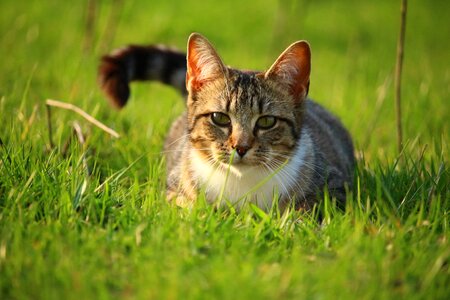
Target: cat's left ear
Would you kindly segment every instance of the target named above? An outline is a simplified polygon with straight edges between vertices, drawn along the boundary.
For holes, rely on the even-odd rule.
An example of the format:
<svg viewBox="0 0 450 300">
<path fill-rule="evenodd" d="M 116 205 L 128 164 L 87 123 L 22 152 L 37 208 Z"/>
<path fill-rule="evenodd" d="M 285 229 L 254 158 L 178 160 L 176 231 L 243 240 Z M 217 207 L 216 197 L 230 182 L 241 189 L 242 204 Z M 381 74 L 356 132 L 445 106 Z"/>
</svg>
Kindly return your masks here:
<svg viewBox="0 0 450 300">
<path fill-rule="evenodd" d="M 205 37 L 197 33 L 194 33 L 190 35 L 188 42 L 187 59 L 186 86 L 188 91 L 197 91 L 206 83 L 215 79 L 225 76 L 227 70 L 219 56 L 214 48 Z"/>
<path fill-rule="evenodd" d="M 268 71 L 263 74 L 266 79 L 273 80 L 279 84 L 287 87 L 289 92 L 296 100 L 301 101 L 305 98 L 308 93 L 311 67 L 311 54 L 309 44 L 305 41 L 298 41 L 289 46 L 278 58 Z"/>
</svg>

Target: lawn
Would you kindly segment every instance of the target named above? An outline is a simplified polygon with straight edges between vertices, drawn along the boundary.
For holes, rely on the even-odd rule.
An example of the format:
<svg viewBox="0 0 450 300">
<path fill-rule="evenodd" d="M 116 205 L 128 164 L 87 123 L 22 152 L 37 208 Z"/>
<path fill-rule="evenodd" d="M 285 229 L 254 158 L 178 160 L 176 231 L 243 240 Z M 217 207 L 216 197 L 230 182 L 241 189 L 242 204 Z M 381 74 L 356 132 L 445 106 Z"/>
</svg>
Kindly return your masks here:
<svg viewBox="0 0 450 300">
<path fill-rule="evenodd" d="M 397 153 L 394 99 L 394 68 L 400 20 L 400 1 L 271 1 L 161 1 L 115 0 L 93 1 L 92 17 L 88 18 L 88 1 L 22 1 L 2 0 L 0 7 L 0 299 L 420 299 L 450 299 L 449 193 L 450 43 L 449 1 L 409 1 L 402 85 L 404 152 Z M 96 73 L 100 56 L 122 45 L 160 43 L 184 49 L 189 34 L 194 31 L 202 33 L 214 44 L 227 64 L 246 69 L 266 69 L 292 41 L 303 39 L 310 41 L 313 56 L 310 96 L 338 115 L 353 135 L 358 160 L 354 187 L 344 210 L 337 208 L 333 200 L 326 197 L 311 213 L 290 212 L 281 216 L 276 210 L 266 214 L 252 206 L 240 212 L 214 210 L 201 199 L 191 211 L 166 204 L 164 189 L 165 171 L 162 147 L 165 133 L 173 120 L 183 109 L 183 100 L 174 90 L 156 83 L 134 83 L 129 104 L 120 112 L 111 108 L 97 86 Z M 119 133 L 121 138 L 114 138 L 71 111 L 51 108 L 52 146 L 50 140 L 45 99 L 55 99 L 76 105 Z M 78 127 L 85 140 L 82 144 L 73 129 Z"/>
</svg>

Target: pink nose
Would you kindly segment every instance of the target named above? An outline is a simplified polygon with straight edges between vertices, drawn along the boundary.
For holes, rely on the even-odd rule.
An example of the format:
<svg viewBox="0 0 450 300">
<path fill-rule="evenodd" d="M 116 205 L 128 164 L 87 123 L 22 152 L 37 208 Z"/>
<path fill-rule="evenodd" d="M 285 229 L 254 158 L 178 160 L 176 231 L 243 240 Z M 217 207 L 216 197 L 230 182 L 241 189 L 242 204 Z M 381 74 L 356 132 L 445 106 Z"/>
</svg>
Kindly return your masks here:
<svg viewBox="0 0 450 300">
<path fill-rule="evenodd" d="M 238 146 L 234 149 L 236 149 L 236 151 L 240 157 L 242 157 L 246 154 L 249 149 L 249 147 L 242 146 Z"/>
</svg>

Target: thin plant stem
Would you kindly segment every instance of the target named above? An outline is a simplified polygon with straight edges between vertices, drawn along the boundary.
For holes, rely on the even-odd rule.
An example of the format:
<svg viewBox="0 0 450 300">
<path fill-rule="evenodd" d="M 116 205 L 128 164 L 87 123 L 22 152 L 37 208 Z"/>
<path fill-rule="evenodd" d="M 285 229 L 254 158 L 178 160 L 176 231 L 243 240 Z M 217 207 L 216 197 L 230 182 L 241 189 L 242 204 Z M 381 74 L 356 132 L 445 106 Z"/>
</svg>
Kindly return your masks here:
<svg viewBox="0 0 450 300">
<path fill-rule="evenodd" d="M 402 0 L 401 7 L 401 15 L 400 30 L 398 42 L 397 47 L 396 66 L 395 73 L 395 98 L 396 116 L 397 138 L 397 145 L 399 154 L 402 152 L 403 146 L 402 116 L 401 103 L 401 80 L 403 63 L 404 51 L 404 45 L 406 25 L 407 4 L 407 0 Z"/>
<path fill-rule="evenodd" d="M 97 8 L 97 0 L 88 0 L 87 3 L 86 13 L 85 30 L 83 49 L 85 53 L 89 53 L 92 50 L 93 46 L 95 31 L 95 24 Z"/>
<path fill-rule="evenodd" d="M 51 106 L 47 105 L 46 106 L 47 120 L 47 124 L 49 140 L 49 149 L 53 149 L 54 148 L 53 137 L 52 129 L 51 114 Z"/>
<path fill-rule="evenodd" d="M 46 101 L 46 105 L 48 106 L 52 106 L 61 108 L 73 111 L 78 114 L 80 115 L 88 121 L 109 134 L 115 138 L 119 138 L 120 137 L 119 133 L 108 127 L 78 107 L 72 104 L 54 100 L 48 99 Z"/>
</svg>

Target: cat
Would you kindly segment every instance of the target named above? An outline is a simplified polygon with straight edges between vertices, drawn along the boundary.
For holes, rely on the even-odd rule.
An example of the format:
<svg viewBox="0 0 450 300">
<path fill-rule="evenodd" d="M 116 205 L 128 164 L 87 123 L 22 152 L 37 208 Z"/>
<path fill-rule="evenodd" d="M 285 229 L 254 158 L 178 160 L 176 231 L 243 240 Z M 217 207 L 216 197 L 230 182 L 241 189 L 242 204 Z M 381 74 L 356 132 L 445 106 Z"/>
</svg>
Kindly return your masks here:
<svg viewBox="0 0 450 300">
<path fill-rule="evenodd" d="M 311 56 L 309 44 L 304 40 L 291 44 L 266 72 L 242 71 L 226 66 L 210 42 L 200 34 L 194 32 L 188 39 L 187 54 L 162 46 L 129 46 L 102 57 L 99 69 L 99 79 L 102 90 L 115 107 L 121 108 L 125 105 L 130 94 L 129 82 L 139 80 L 156 80 L 173 86 L 186 96 L 186 111 L 172 123 L 164 145 L 167 169 L 167 199 L 181 206 L 191 206 L 202 192 L 208 202 L 223 206 L 232 206 L 239 210 L 245 202 L 250 202 L 267 212 L 275 203 L 282 211 L 289 207 L 309 211 L 321 198 L 325 189 L 341 203 L 346 199 L 346 190 L 351 187 L 355 159 L 351 136 L 339 120 L 321 106 L 307 98 L 310 80 Z"/>
</svg>

